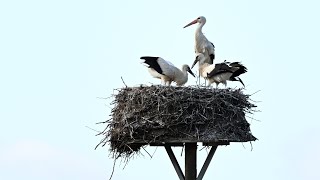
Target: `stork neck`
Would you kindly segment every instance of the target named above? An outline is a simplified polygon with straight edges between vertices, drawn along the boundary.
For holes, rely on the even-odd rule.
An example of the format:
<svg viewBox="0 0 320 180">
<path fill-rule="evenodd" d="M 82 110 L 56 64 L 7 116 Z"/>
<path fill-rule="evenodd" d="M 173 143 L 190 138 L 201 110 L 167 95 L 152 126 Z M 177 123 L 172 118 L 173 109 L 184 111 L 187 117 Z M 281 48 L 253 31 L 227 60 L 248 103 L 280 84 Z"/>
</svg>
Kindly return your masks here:
<svg viewBox="0 0 320 180">
<path fill-rule="evenodd" d="M 182 69 L 182 71 L 181 71 L 184 76 L 187 76 L 187 72 L 188 73 L 186 69 Z"/>
<path fill-rule="evenodd" d="M 199 69 L 202 68 L 204 68 L 211 65 L 212 64 L 205 63 L 207 62 L 201 62 L 203 63 L 199 63 Z"/>
<path fill-rule="evenodd" d="M 196 30 L 196 35 L 203 34 L 202 32 L 202 28 L 204 25 L 204 23 L 199 23 Z"/>
</svg>

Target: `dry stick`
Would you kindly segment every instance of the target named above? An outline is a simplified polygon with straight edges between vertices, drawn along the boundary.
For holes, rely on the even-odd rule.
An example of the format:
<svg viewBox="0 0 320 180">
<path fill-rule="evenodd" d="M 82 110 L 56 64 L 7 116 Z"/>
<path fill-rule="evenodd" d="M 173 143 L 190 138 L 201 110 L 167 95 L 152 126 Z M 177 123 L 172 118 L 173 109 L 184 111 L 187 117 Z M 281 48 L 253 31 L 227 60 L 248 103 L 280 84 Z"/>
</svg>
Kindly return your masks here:
<svg viewBox="0 0 320 180">
<path fill-rule="evenodd" d="M 156 146 L 155 150 L 152 155 L 152 157 L 153 157 L 158 147 L 159 146 Z"/>
<path fill-rule="evenodd" d="M 115 165 L 117 158 L 115 158 L 114 161 L 112 172 L 110 177 L 109 180 L 111 180 L 114 173 Z"/>
<path fill-rule="evenodd" d="M 94 129 L 87 126 L 84 126 L 87 128 L 92 130 L 93 131 L 100 133 L 102 133 L 102 132 Z"/>
<path fill-rule="evenodd" d="M 181 156 L 183 156 L 184 145 L 181 150 Z"/>
<path fill-rule="evenodd" d="M 205 146 L 204 146 L 198 151 L 201 151 L 207 147 Z"/>
<path fill-rule="evenodd" d="M 261 122 L 261 120 L 256 119 L 250 116 L 245 115 L 245 117 L 247 117 L 251 119 L 256 121 Z"/>
<path fill-rule="evenodd" d="M 106 97 L 95 97 L 98 99 L 109 99 L 113 97 L 112 94 L 111 96 L 104 98 Z"/>
<path fill-rule="evenodd" d="M 127 88 L 128 87 L 124 81 L 122 77 L 121 75 L 121 78 L 123 83 L 126 87 Z"/>
<path fill-rule="evenodd" d="M 259 90 L 250 95 L 251 96 L 261 91 L 262 90 Z"/>
<path fill-rule="evenodd" d="M 142 147 L 145 152 L 151 157 L 149 158 L 152 158 L 151 154 L 147 151 L 146 151 L 144 147 Z"/>
<path fill-rule="evenodd" d="M 241 143 L 244 149 L 246 149 L 243 142 Z"/>
</svg>

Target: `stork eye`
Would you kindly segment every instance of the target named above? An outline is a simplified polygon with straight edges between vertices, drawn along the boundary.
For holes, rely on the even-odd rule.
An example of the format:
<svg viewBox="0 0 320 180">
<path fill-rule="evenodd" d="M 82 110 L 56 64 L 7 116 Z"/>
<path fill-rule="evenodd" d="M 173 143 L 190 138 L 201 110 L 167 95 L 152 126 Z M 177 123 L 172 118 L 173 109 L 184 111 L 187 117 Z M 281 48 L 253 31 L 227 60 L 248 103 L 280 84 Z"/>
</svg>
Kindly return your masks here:
<svg viewBox="0 0 320 180">
<path fill-rule="evenodd" d="M 196 18 L 199 20 L 200 20 L 200 17 Z"/>
</svg>

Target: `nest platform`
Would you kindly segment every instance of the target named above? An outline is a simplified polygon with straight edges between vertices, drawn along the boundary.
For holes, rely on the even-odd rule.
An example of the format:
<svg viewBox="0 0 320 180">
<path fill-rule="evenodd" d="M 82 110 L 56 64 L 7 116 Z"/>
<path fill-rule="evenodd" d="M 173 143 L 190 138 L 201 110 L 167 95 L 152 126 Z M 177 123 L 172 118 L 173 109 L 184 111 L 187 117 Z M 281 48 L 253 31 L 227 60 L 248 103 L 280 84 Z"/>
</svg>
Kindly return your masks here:
<svg viewBox="0 0 320 180">
<path fill-rule="evenodd" d="M 249 95 L 244 94 L 241 89 L 220 89 L 200 87 L 185 87 L 143 86 L 138 87 L 126 87 L 118 90 L 114 95 L 112 114 L 112 118 L 105 122 L 107 125 L 104 131 L 99 134 L 104 137 L 98 145 L 104 146 L 105 144 L 110 143 L 110 151 L 117 157 L 128 157 L 134 153 L 139 151 L 142 146 L 149 145 L 163 145 L 167 144 L 180 146 L 186 143 L 190 143 L 201 142 L 205 145 L 215 144 L 216 145 L 226 145 L 232 142 L 241 142 L 256 141 L 250 130 L 250 125 L 246 119 L 246 114 L 254 111 L 255 106 L 251 101 Z"/>
</svg>

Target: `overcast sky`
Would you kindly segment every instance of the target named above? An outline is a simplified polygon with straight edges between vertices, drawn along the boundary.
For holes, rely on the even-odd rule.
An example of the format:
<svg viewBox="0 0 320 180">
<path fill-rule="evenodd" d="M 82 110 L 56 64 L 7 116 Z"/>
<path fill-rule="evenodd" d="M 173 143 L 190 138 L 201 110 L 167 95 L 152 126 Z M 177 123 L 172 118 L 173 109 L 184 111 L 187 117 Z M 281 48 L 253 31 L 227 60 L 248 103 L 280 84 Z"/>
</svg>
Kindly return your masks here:
<svg viewBox="0 0 320 180">
<path fill-rule="evenodd" d="M 319 169 L 320 163 L 319 124 L 319 81 L 318 77 L 320 28 L 319 21 L 319 1 L 276 0 L 260 1 L 249 0 L 207 1 L 174 1 L 164 0 L 155 2 L 138 0 L 133 1 L 41 0 L 13 0 L 0 2 L 0 81 L 1 85 L 0 102 L 0 179 L 48 180 L 65 179 L 85 180 L 89 179 L 102 180 L 108 179 L 112 171 L 113 159 L 109 157 L 108 146 L 93 150 L 102 137 L 95 137 L 96 133 L 85 126 L 102 131 L 105 126 L 94 124 L 110 118 L 111 99 L 102 99 L 110 96 L 114 89 L 123 87 L 121 75 L 128 86 L 159 84 L 159 80 L 151 78 L 145 66 L 141 65 L 139 57 L 144 55 L 159 56 L 171 61 L 178 67 L 186 63 L 190 65 L 194 59 L 194 37 L 195 25 L 185 29 L 181 28 L 202 14 L 208 20 L 202 31 L 216 46 L 216 63 L 225 60 L 240 61 L 248 67 L 248 72 L 241 77 L 247 86 L 244 93 L 250 94 L 262 90 L 252 96 L 261 111 L 253 116 L 257 121 L 249 119 L 252 132 L 260 140 L 252 143 L 254 151 L 250 151 L 250 143 L 233 143 L 229 146 L 219 147 L 203 179 L 243 179 L 278 180 L 282 179 L 301 180 L 313 180 L 320 179 Z M 146 153 L 131 160 L 124 170 L 123 164 L 117 163 L 113 180 L 138 179 L 178 179 L 173 167 L 163 148 L 158 147 L 152 160 Z M 199 170 L 207 154 L 206 150 L 198 151 Z M 183 168 L 184 163 L 180 153 L 182 148 L 175 148 L 175 152 Z M 231 82 L 230 87 L 239 87 L 241 83 Z M 189 78 L 188 86 L 196 83 L 194 78 Z M 146 148 L 151 154 L 156 148 Z"/>
</svg>

